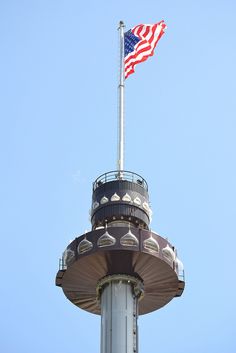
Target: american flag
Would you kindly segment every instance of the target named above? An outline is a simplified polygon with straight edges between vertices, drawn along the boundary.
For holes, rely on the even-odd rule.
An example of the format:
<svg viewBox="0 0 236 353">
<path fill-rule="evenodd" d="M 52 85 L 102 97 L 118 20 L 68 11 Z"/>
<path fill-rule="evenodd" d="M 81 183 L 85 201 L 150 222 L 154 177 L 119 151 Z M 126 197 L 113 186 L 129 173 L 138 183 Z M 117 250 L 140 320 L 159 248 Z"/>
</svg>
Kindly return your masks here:
<svg viewBox="0 0 236 353">
<path fill-rule="evenodd" d="M 148 57 L 153 55 L 155 47 L 156 47 L 157 43 L 163 34 L 166 27 L 166 25 L 163 20 L 153 25 L 141 24 L 136 26 L 124 34 L 124 69 L 125 79 L 134 72 L 134 69 L 137 64 L 146 60 Z"/>
</svg>

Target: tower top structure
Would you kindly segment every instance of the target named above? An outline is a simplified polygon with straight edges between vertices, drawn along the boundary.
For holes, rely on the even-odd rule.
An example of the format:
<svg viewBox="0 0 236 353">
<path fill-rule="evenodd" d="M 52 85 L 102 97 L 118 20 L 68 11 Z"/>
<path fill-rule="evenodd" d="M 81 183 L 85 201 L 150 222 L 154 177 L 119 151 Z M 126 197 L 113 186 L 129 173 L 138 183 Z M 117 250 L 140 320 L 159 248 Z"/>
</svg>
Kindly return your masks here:
<svg viewBox="0 0 236 353">
<path fill-rule="evenodd" d="M 101 315 L 101 353 L 134 353 L 138 351 L 137 324 L 138 315 L 145 314 L 161 308 L 174 298 L 182 295 L 185 283 L 182 263 L 178 257 L 176 248 L 169 241 L 150 229 L 152 214 L 149 199 L 148 185 L 145 179 L 136 173 L 124 170 L 124 37 L 125 39 L 124 24 L 121 20 L 119 27 L 120 33 L 120 78 L 118 87 L 119 93 L 119 133 L 117 170 L 108 172 L 101 175 L 95 180 L 92 186 L 91 231 L 85 233 L 74 239 L 64 251 L 56 277 L 56 285 L 62 288 L 65 295 L 71 302 L 80 308 L 92 313 Z M 136 31 L 138 27 L 142 26 L 140 34 L 142 41 L 144 33 L 147 33 L 147 27 L 150 27 L 154 38 L 156 33 L 160 34 L 163 27 L 163 20 L 159 24 L 136 26 L 133 36 L 137 35 Z M 132 39 L 129 45 L 132 49 L 133 41 L 137 44 L 137 39 Z M 134 70 L 134 63 L 132 63 L 132 70 Z"/>
</svg>

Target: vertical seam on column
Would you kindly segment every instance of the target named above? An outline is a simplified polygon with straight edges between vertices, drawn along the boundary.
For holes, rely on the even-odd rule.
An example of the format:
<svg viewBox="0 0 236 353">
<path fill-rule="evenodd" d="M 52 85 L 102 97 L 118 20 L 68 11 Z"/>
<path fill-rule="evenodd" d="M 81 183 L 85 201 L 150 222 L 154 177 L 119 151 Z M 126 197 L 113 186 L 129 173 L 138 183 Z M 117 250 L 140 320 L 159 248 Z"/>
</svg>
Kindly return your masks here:
<svg viewBox="0 0 236 353">
<path fill-rule="evenodd" d="M 110 320 L 111 324 L 110 331 L 110 352 L 113 353 L 112 350 L 112 345 L 113 339 L 112 341 L 113 335 L 113 319 L 112 321 L 113 317 L 112 314 L 113 306 L 112 308 L 113 302 L 112 300 L 113 296 L 113 282 L 111 282 L 110 287 L 111 291 L 110 296 L 111 300 L 110 315 Z"/>
<path fill-rule="evenodd" d="M 127 335 L 127 313 L 126 315 L 126 353 L 128 353 L 128 348 Z"/>
<path fill-rule="evenodd" d="M 127 333 L 127 317 L 128 303 L 128 295 L 127 290 L 128 292 L 128 287 L 127 283 L 125 284 L 126 292 L 125 290 L 126 296 L 126 353 L 128 353 L 127 349 L 128 351 Z"/>
</svg>

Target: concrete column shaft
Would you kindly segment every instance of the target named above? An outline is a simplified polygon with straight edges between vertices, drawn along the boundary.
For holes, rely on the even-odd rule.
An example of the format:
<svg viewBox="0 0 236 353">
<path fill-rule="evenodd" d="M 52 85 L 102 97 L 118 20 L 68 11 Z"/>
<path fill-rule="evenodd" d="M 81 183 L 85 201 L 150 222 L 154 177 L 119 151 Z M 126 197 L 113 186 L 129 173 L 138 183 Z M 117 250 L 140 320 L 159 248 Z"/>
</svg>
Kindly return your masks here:
<svg viewBox="0 0 236 353">
<path fill-rule="evenodd" d="M 101 353 L 133 353 L 137 352 L 137 299 L 133 292 L 133 285 L 128 281 L 122 281 L 112 280 L 103 287 L 101 294 Z"/>
</svg>

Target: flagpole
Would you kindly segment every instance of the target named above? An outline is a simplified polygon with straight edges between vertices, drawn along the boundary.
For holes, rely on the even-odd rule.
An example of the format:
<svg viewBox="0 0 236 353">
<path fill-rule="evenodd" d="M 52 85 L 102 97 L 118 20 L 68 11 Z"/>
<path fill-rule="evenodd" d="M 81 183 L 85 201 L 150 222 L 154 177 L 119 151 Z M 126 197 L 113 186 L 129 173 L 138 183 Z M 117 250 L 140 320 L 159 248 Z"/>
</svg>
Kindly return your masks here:
<svg viewBox="0 0 236 353">
<path fill-rule="evenodd" d="M 118 153 L 117 168 L 120 172 L 124 170 L 124 30 L 125 26 L 123 21 L 120 21 L 119 25 L 120 41 L 120 66 L 118 91 L 119 97 L 119 117 L 118 115 L 119 123 L 119 130 L 118 149 Z"/>
</svg>

